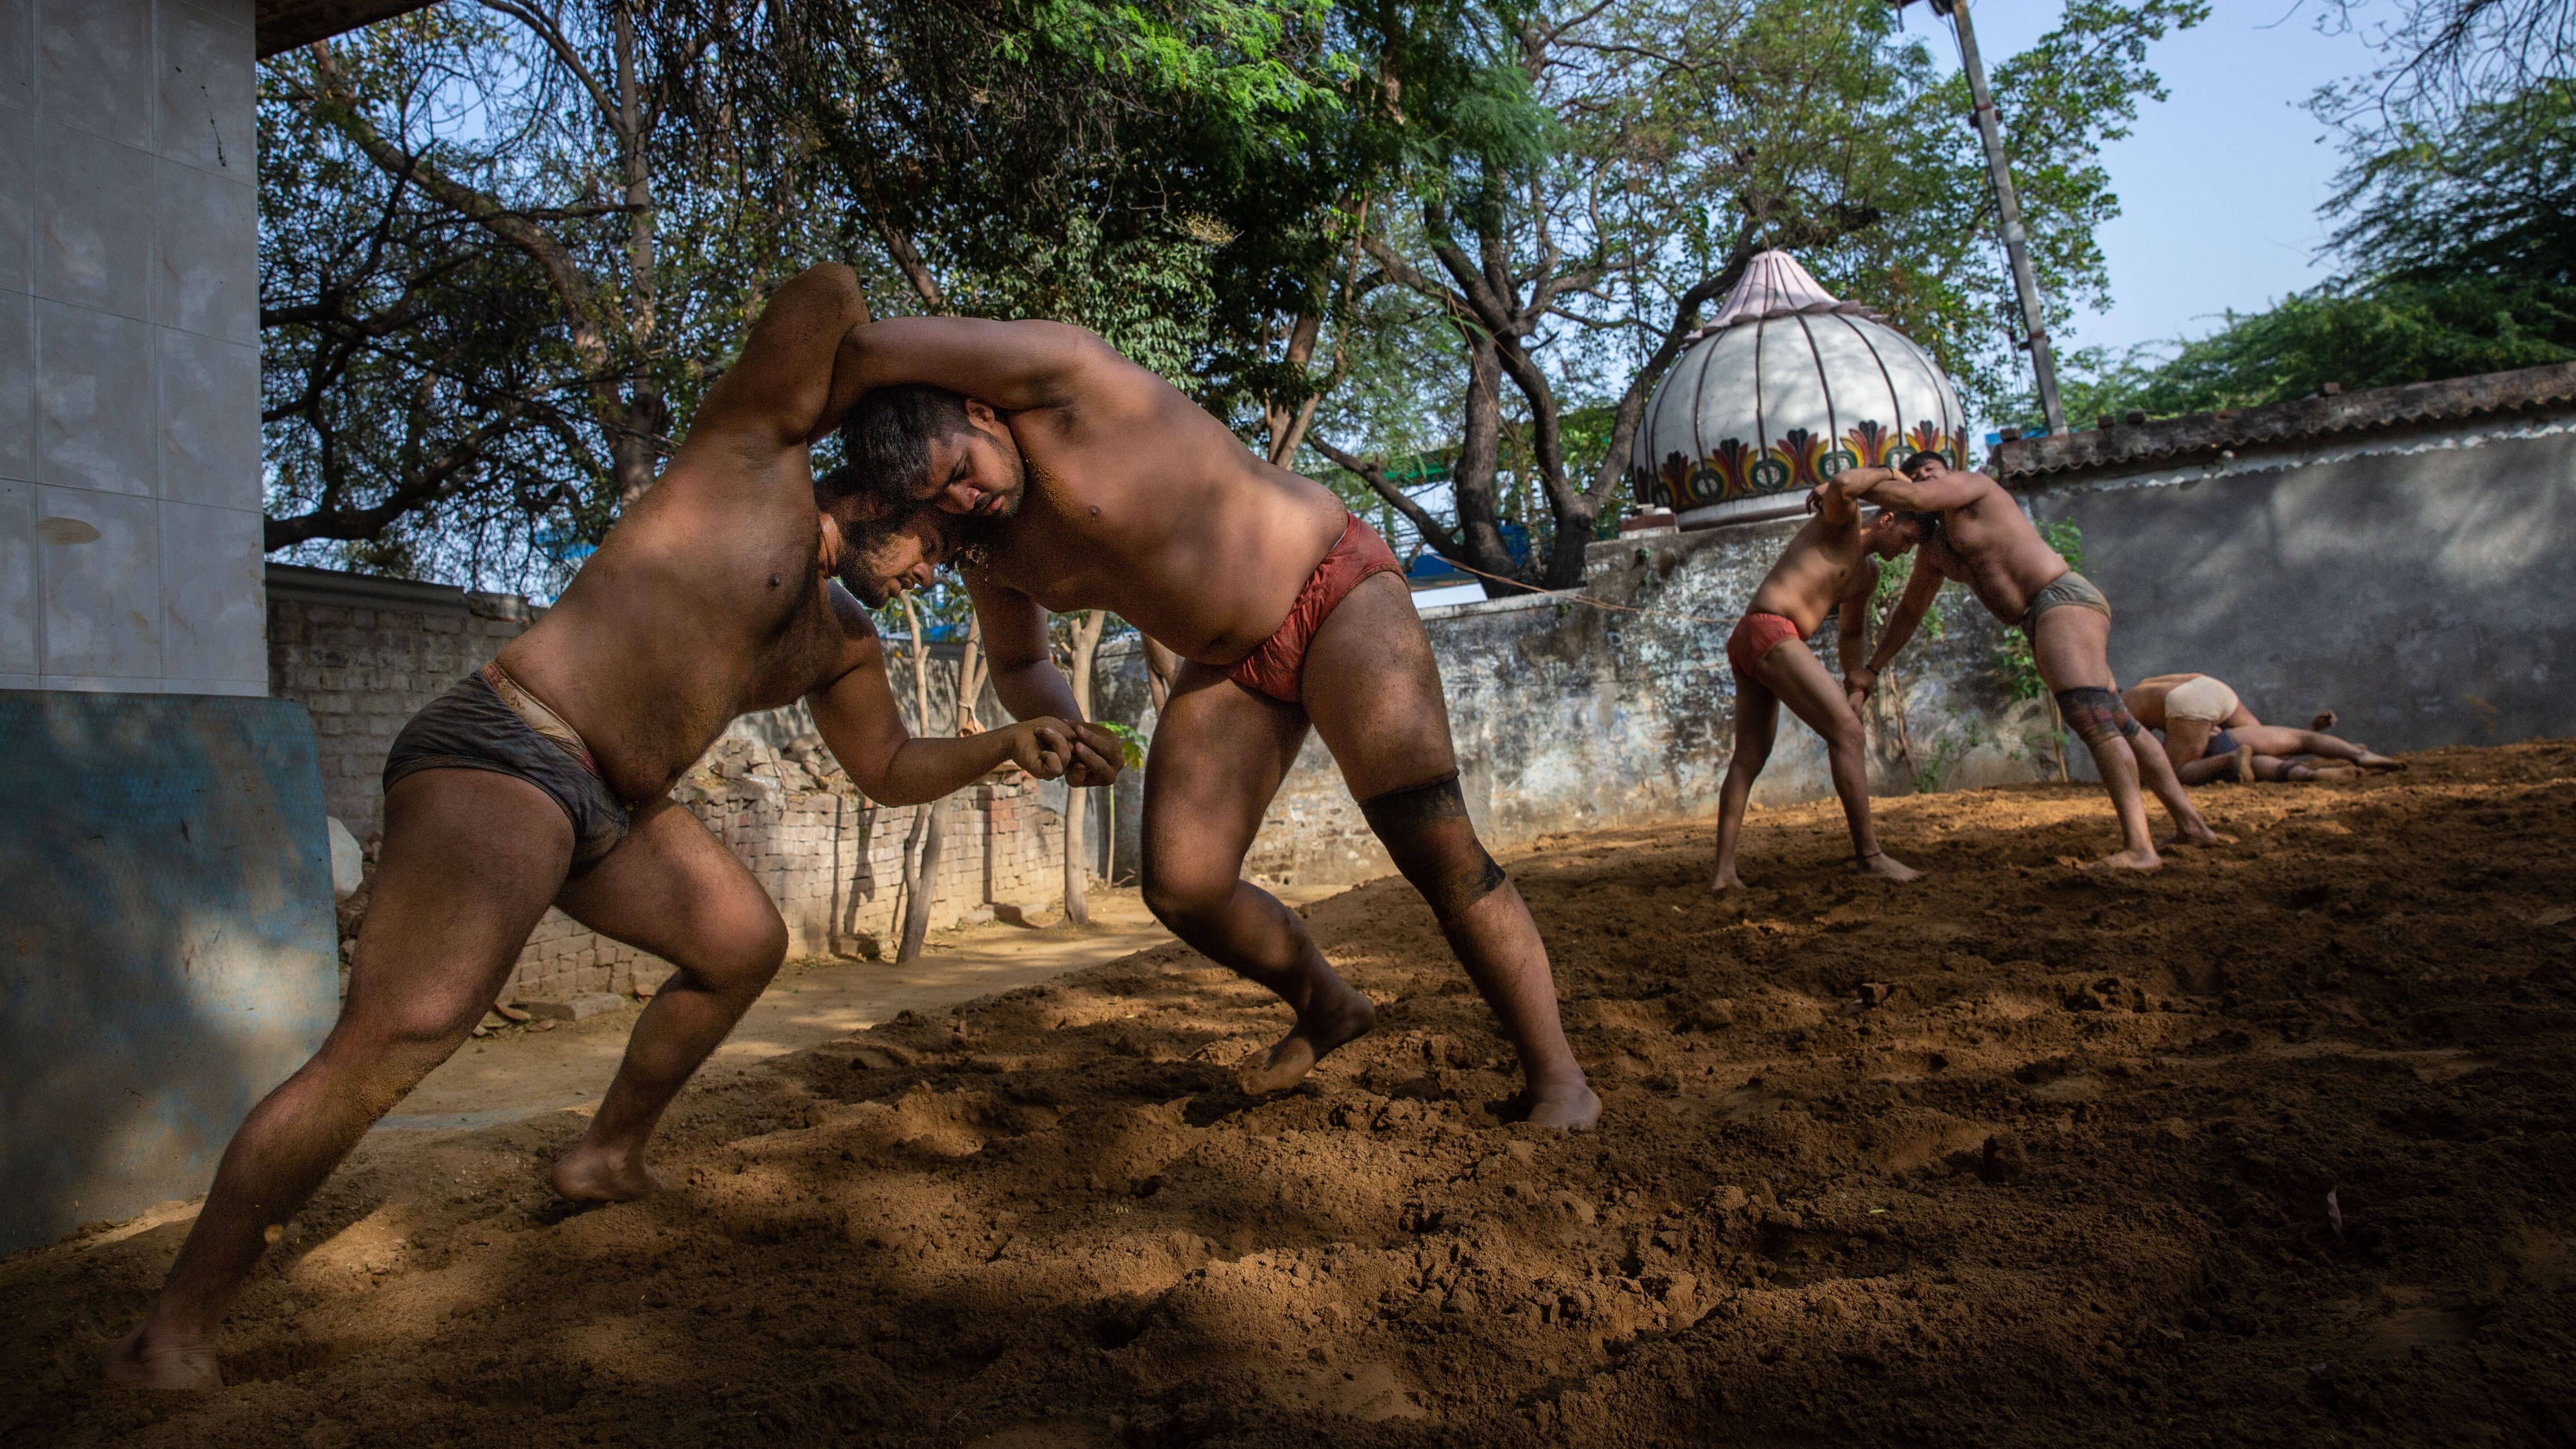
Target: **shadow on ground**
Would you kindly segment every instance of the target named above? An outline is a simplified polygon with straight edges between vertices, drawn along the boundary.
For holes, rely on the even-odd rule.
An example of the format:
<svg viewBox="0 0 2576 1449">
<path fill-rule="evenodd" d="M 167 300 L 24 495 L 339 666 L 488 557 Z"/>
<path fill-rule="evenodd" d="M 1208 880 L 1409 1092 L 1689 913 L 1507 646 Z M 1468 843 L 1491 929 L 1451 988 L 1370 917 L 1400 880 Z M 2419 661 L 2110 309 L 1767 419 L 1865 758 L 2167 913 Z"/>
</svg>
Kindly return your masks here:
<svg viewBox="0 0 2576 1449">
<path fill-rule="evenodd" d="M 1628 829 L 1549 841 L 1508 861 L 1548 935 L 1575 1040 L 1609 1102 L 1602 1132 L 1569 1140 L 1497 1122 L 1508 1054 L 1418 902 L 1388 881 L 1307 908 L 1327 953 L 1385 1005 L 1381 1028 L 1290 1095 L 1248 1101 L 1230 1071 L 1285 1023 L 1261 994 L 1175 945 L 795 1053 L 681 1099 L 659 1162 L 678 1187 L 654 1203 L 565 1216 L 539 1185 L 571 1114 L 452 1135 L 330 1185 L 232 1315 L 222 1395 L 169 1401 L 101 1389 L 95 1356 L 141 1309 L 182 1227 L 98 1236 L 0 1263 L 0 1435 L 64 1444 L 270 1445 L 619 1443 L 1168 1444 L 2408 1443 L 2576 1445 L 2576 1227 L 2568 1124 L 2576 1099 L 2576 744 L 2420 755 L 2411 774 L 2349 786 L 2204 791 L 2228 849 L 2180 854 L 2157 877 L 2101 879 L 2058 862 L 2101 853 L 2112 830 L 2098 791 L 2040 786 L 1893 801 L 1881 824 L 1891 848 L 1934 873 L 1912 889 L 1850 878 L 1825 806 L 1758 813 L 1747 837 L 1745 897 L 1712 902 L 1702 828 Z"/>
</svg>

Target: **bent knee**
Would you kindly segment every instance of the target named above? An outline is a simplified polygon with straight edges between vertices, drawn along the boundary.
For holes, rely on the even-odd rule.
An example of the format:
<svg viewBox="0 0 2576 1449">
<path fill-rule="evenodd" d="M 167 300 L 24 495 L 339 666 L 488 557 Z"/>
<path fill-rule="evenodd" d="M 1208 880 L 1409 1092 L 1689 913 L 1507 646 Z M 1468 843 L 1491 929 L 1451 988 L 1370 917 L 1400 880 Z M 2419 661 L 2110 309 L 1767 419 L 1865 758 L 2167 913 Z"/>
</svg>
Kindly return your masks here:
<svg viewBox="0 0 2576 1449">
<path fill-rule="evenodd" d="M 399 1078 L 404 1089 L 461 1047 L 488 1008 L 482 1001 L 413 998 L 380 1007 L 353 999 L 334 1028 L 323 1054 L 340 1060 L 343 1066 Z"/>
<path fill-rule="evenodd" d="M 1141 884 L 1141 895 L 1151 914 L 1168 927 L 1206 918 L 1224 908 L 1231 900 L 1239 880 L 1231 876 L 1220 878 L 1208 873 L 1170 872 L 1148 866 Z"/>
</svg>

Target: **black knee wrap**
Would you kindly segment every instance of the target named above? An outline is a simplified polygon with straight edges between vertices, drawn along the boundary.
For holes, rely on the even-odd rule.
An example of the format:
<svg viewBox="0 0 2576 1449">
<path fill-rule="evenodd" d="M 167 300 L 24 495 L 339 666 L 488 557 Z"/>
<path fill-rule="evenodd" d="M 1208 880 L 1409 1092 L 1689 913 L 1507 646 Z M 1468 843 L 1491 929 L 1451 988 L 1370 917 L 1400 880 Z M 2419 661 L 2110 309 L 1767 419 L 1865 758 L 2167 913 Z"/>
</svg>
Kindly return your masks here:
<svg viewBox="0 0 2576 1449">
<path fill-rule="evenodd" d="M 1505 883 L 1507 877 L 1478 841 L 1454 772 L 1436 781 L 1383 794 L 1361 803 L 1362 813 L 1406 879 L 1422 893 L 1440 919 L 1454 919 Z"/>
<path fill-rule="evenodd" d="M 2141 727 L 2127 710 L 2120 696 L 2112 690 L 2095 687 L 2080 687 L 2056 692 L 2054 696 L 2065 722 L 2087 746 L 2099 745 L 2115 733 L 2134 739 L 2141 733 Z"/>
</svg>

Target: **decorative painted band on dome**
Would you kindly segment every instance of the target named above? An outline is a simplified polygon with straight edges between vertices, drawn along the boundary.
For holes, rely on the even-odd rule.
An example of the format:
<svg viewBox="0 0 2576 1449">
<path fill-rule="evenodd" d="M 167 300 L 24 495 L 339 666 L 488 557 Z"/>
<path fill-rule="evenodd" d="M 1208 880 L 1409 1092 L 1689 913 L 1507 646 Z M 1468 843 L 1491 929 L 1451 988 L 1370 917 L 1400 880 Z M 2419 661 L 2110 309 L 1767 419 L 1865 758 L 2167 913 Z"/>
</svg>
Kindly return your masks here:
<svg viewBox="0 0 2576 1449">
<path fill-rule="evenodd" d="M 1928 354 L 1870 310 L 1832 298 L 1794 259 L 1776 250 L 1756 256 L 1723 307 L 1656 387 L 1638 435 L 1629 481 L 1640 505 L 1672 507 L 1687 525 L 1764 518 L 1795 511 L 1795 496 L 1852 466 L 1893 464 L 1917 451 L 1941 452 L 1956 467 L 1966 458 L 1965 420 L 1954 387 Z"/>
<path fill-rule="evenodd" d="M 1685 510 L 1742 499 L 1808 489 L 1854 466 L 1891 466 L 1918 451 L 1939 452 L 1952 467 L 1963 466 L 1967 440 L 1963 431 L 1942 432 L 1934 422 L 1920 422 L 1903 438 L 1875 419 L 1862 419 L 1847 429 L 1841 446 L 1831 448 L 1804 429 L 1790 428 L 1770 448 L 1759 450 L 1739 438 L 1723 438 L 1705 456 L 1695 459 L 1675 451 L 1648 468 L 1642 464 L 1631 469 L 1632 490 L 1642 506 Z"/>
</svg>

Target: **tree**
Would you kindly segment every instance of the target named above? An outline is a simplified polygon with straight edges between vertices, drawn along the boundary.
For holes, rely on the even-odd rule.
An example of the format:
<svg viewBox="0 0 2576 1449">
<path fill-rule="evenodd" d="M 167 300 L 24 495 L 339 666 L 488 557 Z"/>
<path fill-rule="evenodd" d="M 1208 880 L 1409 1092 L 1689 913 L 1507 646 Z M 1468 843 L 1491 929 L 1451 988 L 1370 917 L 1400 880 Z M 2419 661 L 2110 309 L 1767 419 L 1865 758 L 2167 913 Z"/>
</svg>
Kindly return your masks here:
<svg viewBox="0 0 2576 1449">
<path fill-rule="evenodd" d="M 1578 584 L 1655 384 L 1756 251 L 1789 247 L 1849 297 L 1876 305 L 1928 342 L 1973 393 L 1993 393 L 2014 362 L 2009 286 L 1989 244 L 1991 199 L 1964 115 L 1964 82 L 1933 79 L 1928 57 L 1876 0 L 1631 0 L 1583 5 L 1494 0 L 1374 56 L 1424 133 L 1409 155 L 1405 207 L 1382 206 L 1365 242 L 1377 282 L 1422 306 L 1380 313 L 1401 328 L 1435 317 L 1450 335 L 1460 425 L 1446 454 L 1455 518 L 1443 521 L 1397 486 L 1387 462 L 1319 437 L 1310 444 L 1408 518 L 1433 549 L 1484 573 L 1558 589 Z M 2095 157 L 2158 84 L 2143 62 L 2148 42 L 2206 12 L 2195 0 L 2075 0 L 2057 31 L 1995 70 L 2042 275 L 2062 307 L 2102 282 L 2092 229 L 2117 209 Z M 1521 565 L 1504 545 L 1507 459 L 1525 495 L 1543 501 L 1546 544 Z M 1579 447 L 1569 417 L 1595 408 Z"/>
<path fill-rule="evenodd" d="M 799 267 L 814 238 L 794 166 L 746 166 L 727 126 L 712 123 L 756 53 L 738 27 L 745 6 L 648 6 L 638 1 L 486 0 L 436 8 L 271 60 L 262 69 L 264 272 L 272 548 L 329 540 L 384 542 L 400 522 L 429 539 L 453 531 L 455 505 L 517 513 L 522 535 L 550 529 L 563 544 L 597 537 L 615 511 L 648 487 L 670 449 L 675 417 L 725 362 L 774 281 Z"/>
<path fill-rule="evenodd" d="M 1071 0 L 946 0 L 896 7 L 877 0 L 460 0 L 272 60 L 262 68 L 264 264 L 272 544 L 400 572 L 535 574 L 548 554 L 577 554 L 646 486 L 776 281 L 818 259 L 855 258 L 881 302 L 1082 321 L 1175 380 L 1192 378 L 1210 354 L 1211 279 L 1268 265 L 1221 215 L 1226 175 L 1283 167 L 1298 132 L 1280 117 L 1327 115 L 1338 100 L 1301 70 L 1321 66 L 1320 5 L 1312 0 L 1182 0 L 1109 8 Z"/>
<path fill-rule="evenodd" d="M 2370 76 L 2327 89 L 2318 99 L 2321 112 L 2363 135 L 2385 127 L 2427 122 L 2502 97 L 2521 95 L 2576 76 L 2576 0 L 2388 0 L 2329 0 L 2318 21 L 2321 29 L 2366 29 L 2389 60 Z M 2376 22 L 2382 9 L 2395 11 L 2391 21 Z"/>
<path fill-rule="evenodd" d="M 2069 415 L 2116 414 L 2133 408 L 2164 416 L 2262 404 L 2312 394 L 2326 384 L 2374 388 L 2576 359 L 2576 83 L 2552 80 L 2523 92 L 2398 125 L 2348 166 L 2326 210 L 2341 220 L 2331 239 L 2348 268 L 2321 286 L 2289 295 L 2262 312 L 2228 315 L 2216 332 L 2165 347 L 2080 357 Z M 2025 401 L 2014 416 L 2036 414 Z"/>
</svg>

